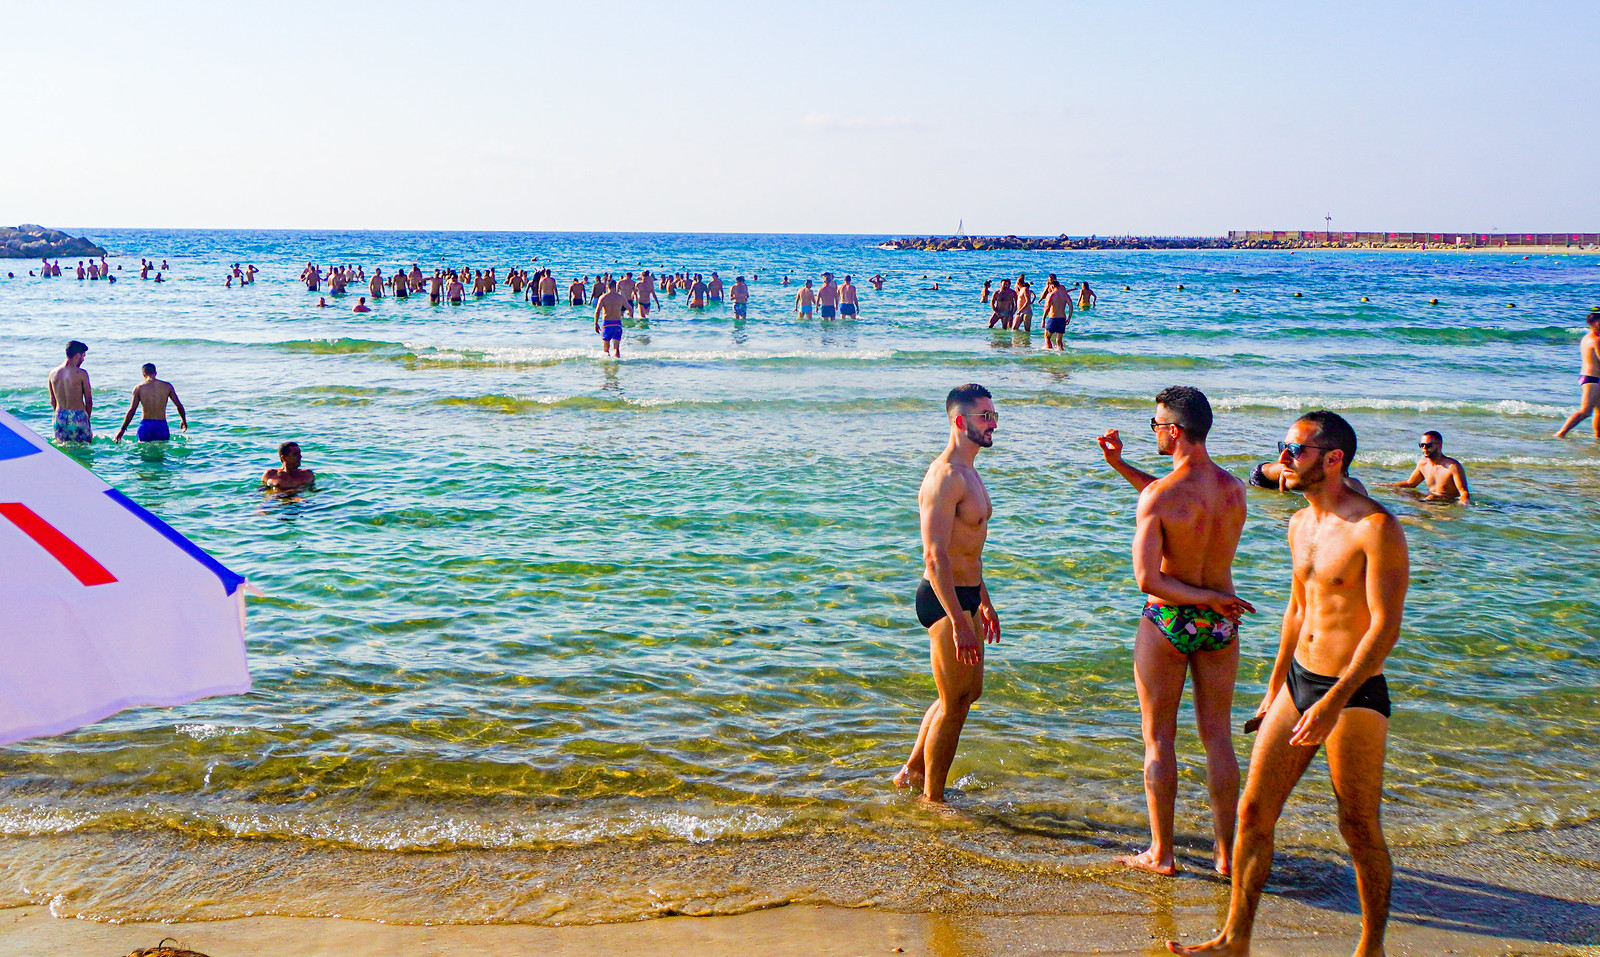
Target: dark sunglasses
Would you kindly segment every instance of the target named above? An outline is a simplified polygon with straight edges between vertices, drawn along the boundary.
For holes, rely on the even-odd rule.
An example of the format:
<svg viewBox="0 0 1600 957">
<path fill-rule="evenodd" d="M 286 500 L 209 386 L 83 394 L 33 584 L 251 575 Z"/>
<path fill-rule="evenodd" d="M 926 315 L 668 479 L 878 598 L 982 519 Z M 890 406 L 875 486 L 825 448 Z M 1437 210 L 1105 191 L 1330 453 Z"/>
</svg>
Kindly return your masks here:
<svg viewBox="0 0 1600 957">
<path fill-rule="evenodd" d="M 1277 446 L 1280 455 L 1286 451 L 1290 454 L 1291 458 L 1298 459 L 1305 449 L 1311 448 L 1323 450 L 1332 450 L 1328 447 L 1316 446 L 1304 443 L 1293 443 L 1278 441 Z"/>
<path fill-rule="evenodd" d="M 1182 424 L 1174 422 L 1159 422 L 1152 416 L 1150 420 L 1150 427 L 1152 432 L 1157 432 L 1162 427 L 1172 427 L 1183 428 Z"/>
<path fill-rule="evenodd" d="M 1435 447 L 1436 443 L 1430 442 L 1420 442 L 1418 446 L 1421 449 L 1429 449 Z"/>
</svg>

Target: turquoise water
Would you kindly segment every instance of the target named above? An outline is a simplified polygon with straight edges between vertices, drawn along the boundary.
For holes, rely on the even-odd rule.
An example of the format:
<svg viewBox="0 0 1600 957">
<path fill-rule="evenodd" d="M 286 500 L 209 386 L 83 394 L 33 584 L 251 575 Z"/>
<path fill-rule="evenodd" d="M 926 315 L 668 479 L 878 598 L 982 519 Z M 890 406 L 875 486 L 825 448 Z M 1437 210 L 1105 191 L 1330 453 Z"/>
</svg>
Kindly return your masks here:
<svg viewBox="0 0 1600 957">
<path fill-rule="evenodd" d="M 930 908 L 944 891 L 1001 911 L 1061 905 L 1015 889 L 1037 877 L 1099 887 L 1109 851 L 1142 847 L 1141 751 L 1129 651 L 1140 598 L 1129 574 L 1133 492 L 1103 464 L 1093 436 L 1120 427 L 1134 463 L 1160 469 L 1147 428 L 1151 395 L 1170 383 L 1199 385 L 1218 409 L 1211 451 L 1242 477 L 1302 410 L 1331 407 L 1349 416 L 1362 440 L 1354 471 L 1369 483 L 1405 478 L 1422 429 L 1441 429 L 1483 505 L 1467 510 L 1379 492 L 1407 525 L 1414 570 L 1402 639 L 1387 668 L 1395 695 L 1385 819 L 1401 860 L 1407 847 L 1588 822 L 1597 815 L 1595 530 L 1600 449 L 1586 424 L 1563 442 L 1548 438 L 1572 406 L 1583 313 L 1600 298 L 1600 256 L 1232 252 L 900 253 L 876 249 L 877 237 L 89 231 L 125 267 L 117 284 L 26 278 L 30 262 L 0 262 L 0 355 L 0 404 L 46 433 L 45 377 L 69 337 L 89 342 L 100 439 L 78 459 L 244 574 L 267 596 L 250 602 L 251 695 L 121 715 L 75 734 L 0 750 L 0 903 L 49 902 L 58 914 L 106 918 L 335 913 L 392 920 L 585 921 L 738 910 L 794 899 Z M 986 572 L 1005 630 L 955 767 L 957 818 L 922 810 L 890 786 L 933 691 L 910 599 L 921 569 L 914 492 L 945 437 L 943 393 L 966 380 L 989 386 L 1003 414 L 995 446 L 978 460 L 996 505 Z M 678 297 L 628 333 L 622 362 L 602 361 L 586 310 L 525 305 L 506 291 L 455 308 L 383 299 L 369 316 L 319 309 L 294 279 L 305 261 L 510 267 L 536 256 L 562 279 L 602 269 L 758 273 L 747 323 L 722 307 L 691 315 Z M 1271 662 L 1289 577 L 1284 533 L 1296 500 L 1252 489 L 1236 581 L 1261 612 L 1245 628 L 1237 716 L 1252 712 Z M 1052 272 L 1096 286 L 1100 307 L 1074 321 L 1066 356 L 985 325 L 981 280 Z M 193 427 L 163 452 L 108 442 L 146 360 L 180 389 Z M 778 278 L 855 273 L 864 314 L 852 322 L 797 321 Z M 1339 847 L 1320 763 L 1292 803 L 1281 845 L 1322 852 Z M 284 439 L 300 440 L 319 487 L 295 502 L 263 497 L 255 481 Z M 1178 825 L 1198 857 L 1208 830 L 1199 742 L 1185 731 Z M 263 268 L 256 286 L 223 289 L 224 269 L 237 260 Z M 139 257 L 171 260 L 170 283 L 139 282 Z"/>
</svg>

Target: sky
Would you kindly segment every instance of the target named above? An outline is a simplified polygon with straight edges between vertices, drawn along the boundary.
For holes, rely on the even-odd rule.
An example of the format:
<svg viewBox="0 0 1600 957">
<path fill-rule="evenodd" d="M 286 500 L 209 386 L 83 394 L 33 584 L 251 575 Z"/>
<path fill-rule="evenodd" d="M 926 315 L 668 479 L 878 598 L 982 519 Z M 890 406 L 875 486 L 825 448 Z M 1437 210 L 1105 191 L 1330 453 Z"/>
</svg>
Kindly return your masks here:
<svg viewBox="0 0 1600 957">
<path fill-rule="evenodd" d="M 1600 5 L 1592 2 L 1039 2 L 612 2 L 208 2 L 28 4 L 5 0 L 10 117 L 0 146 L 0 223 L 77 227 L 416 229 L 826 233 L 1032 235 L 1218 235 L 1230 229 L 1324 229 L 1426 231 L 1600 231 Z"/>
</svg>

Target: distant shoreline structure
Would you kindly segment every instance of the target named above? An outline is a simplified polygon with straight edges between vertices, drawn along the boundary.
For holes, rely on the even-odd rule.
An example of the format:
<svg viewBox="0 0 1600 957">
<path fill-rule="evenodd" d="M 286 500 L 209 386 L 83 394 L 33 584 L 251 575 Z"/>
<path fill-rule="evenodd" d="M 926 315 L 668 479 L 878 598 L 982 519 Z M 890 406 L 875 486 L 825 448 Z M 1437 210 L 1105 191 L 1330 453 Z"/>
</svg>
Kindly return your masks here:
<svg viewBox="0 0 1600 957">
<path fill-rule="evenodd" d="M 1351 232 L 1283 230 L 1239 230 L 1217 237 L 1108 237 L 1092 236 L 1020 237 L 1013 235 L 1001 237 L 959 236 L 905 237 L 886 241 L 881 247 L 899 250 L 958 251 L 1229 249 L 1480 249 L 1543 247 L 1600 247 L 1600 233 L 1493 233 Z"/>
</svg>

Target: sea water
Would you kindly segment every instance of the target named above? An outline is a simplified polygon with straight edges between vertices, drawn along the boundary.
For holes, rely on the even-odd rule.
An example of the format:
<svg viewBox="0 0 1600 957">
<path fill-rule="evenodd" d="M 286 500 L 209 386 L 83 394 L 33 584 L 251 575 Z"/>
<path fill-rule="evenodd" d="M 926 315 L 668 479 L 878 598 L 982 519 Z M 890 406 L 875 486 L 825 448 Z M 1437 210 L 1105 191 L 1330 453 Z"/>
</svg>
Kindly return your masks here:
<svg viewBox="0 0 1600 957">
<path fill-rule="evenodd" d="M 116 283 L 27 278 L 32 261 L 0 261 L 0 403 L 48 435 L 47 375 L 72 337 L 89 343 L 97 441 L 69 453 L 252 581 L 248 637 L 255 691 L 168 710 L 133 710 L 76 733 L 0 751 L 0 904 L 49 903 L 55 914 L 113 919 L 322 913 L 400 921 L 607 921 L 667 913 L 724 913 L 796 900 L 1003 911 L 1064 907 L 1061 887 L 1090 886 L 1100 910 L 1119 892 L 1106 860 L 1146 840 L 1138 714 L 1129 650 L 1141 600 L 1130 570 L 1135 493 L 1104 464 L 1093 437 L 1120 428 L 1131 463 L 1162 472 L 1147 422 L 1162 386 L 1198 385 L 1216 409 L 1211 454 L 1242 478 L 1303 411 L 1338 409 L 1361 437 L 1353 472 L 1370 485 L 1408 476 L 1421 430 L 1438 429 L 1467 470 L 1477 504 L 1469 509 L 1375 489 L 1406 526 L 1413 569 L 1402 635 L 1386 666 L 1394 699 L 1384 814 L 1395 853 L 1587 823 L 1597 815 L 1595 538 L 1600 452 L 1588 422 L 1562 442 L 1549 437 L 1574 404 L 1582 316 L 1600 297 L 1600 256 L 1496 253 L 1224 252 L 917 253 L 877 249 L 882 237 L 88 230 L 121 267 Z M 1003 627 L 952 773 L 954 815 L 927 810 L 891 785 L 934 690 L 911 598 L 921 572 L 915 490 L 947 436 L 944 393 L 972 380 L 993 390 L 1001 425 L 977 464 L 995 504 L 985 572 Z M 649 269 L 753 276 L 747 321 L 725 304 L 691 312 L 681 294 L 627 329 L 621 362 L 602 358 L 590 308 L 528 306 L 507 290 L 455 306 L 386 298 L 353 315 L 357 286 L 323 310 L 295 279 L 306 265 L 553 267 L 562 291 L 574 275 Z M 1244 624 L 1236 720 L 1253 713 L 1272 662 L 1290 577 L 1285 532 L 1299 498 L 1253 489 L 1235 577 L 1259 613 Z M 1042 336 L 987 329 L 981 281 L 1051 274 L 1094 285 L 1100 304 L 1072 321 L 1066 353 L 1045 353 Z M 110 440 L 145 361 L 178 387 L 192 427 L 163 449 Z M 1186 707 L 1178 747 L 1181 852 L 1199 861 L 1210 846 L 1202 754 Z M 1280 849 L 1339 849 L 1324 765 L 1317 761 L 1280 826 Z M 862 315 L 833 322 L 794 315 L 795 289 L 824 270 L 855 275 Z M 285 500 L 257 488 L 281 441 L 299 441 L 317 488 Z M 223 287 L 233 262 L 260 266 L 254 286 Z M 137 279 L 139 257 L 169 261 L 163 285 Z"/>
</svg>

